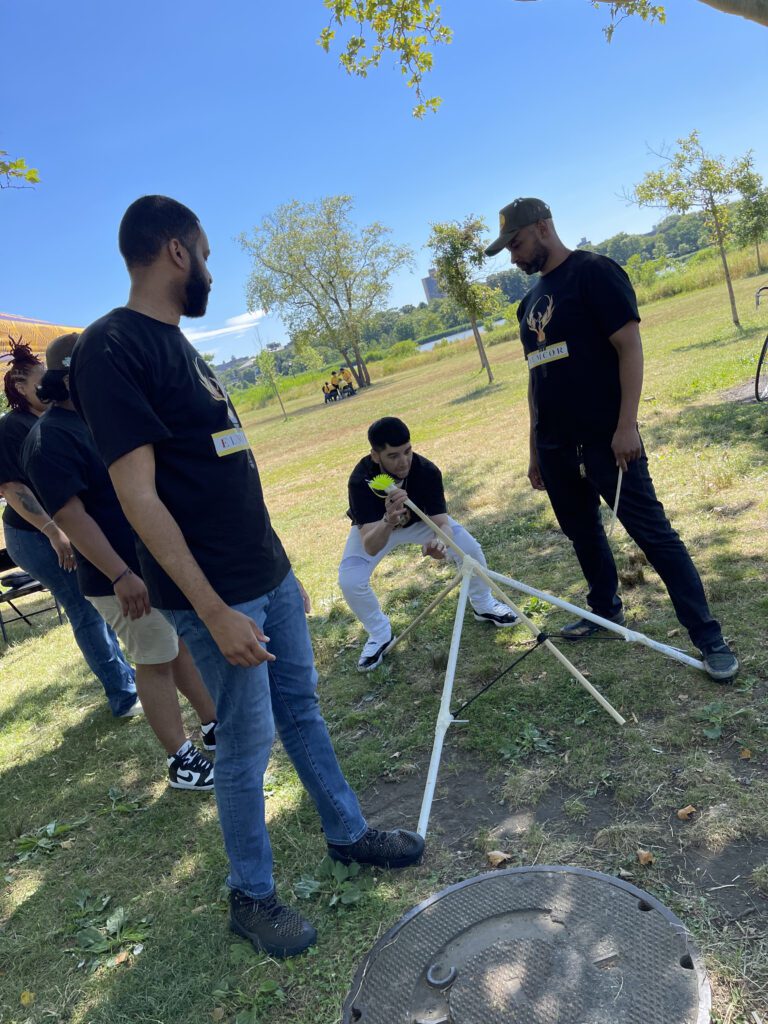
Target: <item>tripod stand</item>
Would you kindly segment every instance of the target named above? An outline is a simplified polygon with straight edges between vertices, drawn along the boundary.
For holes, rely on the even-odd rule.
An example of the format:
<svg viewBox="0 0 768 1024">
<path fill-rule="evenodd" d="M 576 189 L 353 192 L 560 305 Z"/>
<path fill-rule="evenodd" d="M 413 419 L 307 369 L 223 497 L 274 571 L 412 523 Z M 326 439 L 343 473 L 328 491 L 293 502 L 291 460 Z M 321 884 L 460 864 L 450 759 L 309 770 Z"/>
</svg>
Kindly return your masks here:
<svg viewBox="0 0 768 1024">
<path fill-rule="evenodd" d="M 612 622 L 557 597 L 485 568 L 459 548 L 450 536 L 419 509 L 411 500 L 406 498 L 403 503 L 433 531 L 443 544 L 455 554 L 460 567 L 459 573 L 401 634 L 393 638 L 384 653 L 389 653 L 422 621 L 437 608 L 456 587 L 460 586 L 452 636 L 426 784 L 417 830 L 422 837 L 426 835 L 446 732 L 452 724 L 465 724 L 451 714 L 450 706 L 470 583 L 473 574 L 483 580 L 494 595 L 512 609 L 540 646 L 544 647 L 558 660 L 601 707 L 620 725 L 625 725 L 625 719 L 552 642 L 523 612 L 500 587 L 501 583 L 514 590 L 537 598 L 596 624 L 619 635 L 626 641 L 639 643 L 688 666 L 704 670 L 702 662 L 673 647 L 655 641 L 643 634 Z M 376 492 L 380 486 L 386 491 L 396 490 L 394 482 L 383 475 L 372 481 Z"/>
</svg>

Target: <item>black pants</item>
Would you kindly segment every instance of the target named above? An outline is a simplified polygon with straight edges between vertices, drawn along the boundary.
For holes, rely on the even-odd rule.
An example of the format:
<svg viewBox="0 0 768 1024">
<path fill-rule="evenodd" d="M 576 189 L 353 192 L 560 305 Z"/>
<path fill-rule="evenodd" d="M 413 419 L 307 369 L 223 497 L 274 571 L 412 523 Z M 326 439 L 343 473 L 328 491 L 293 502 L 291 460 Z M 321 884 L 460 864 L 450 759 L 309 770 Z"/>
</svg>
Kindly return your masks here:
<svg viewBox="0 0 768 1024">
<path fill-rule="evenodd" d="M 588 604 L 595 613 L 610 618 L 620 611 L 622 604 L 618 594 L 618 577 L 615 562 L 603 527 L 599 509 L 601 496 L 612 508 L 615 501 L 618 472 L 610 445 L 606 444 L 537 448 L 540 470 L 554 511 L 562 530 L 571 541 L 589 587 Z M 721 638 L 721 628 L 710 612 L 699 575 L 684 544 L 672 527 L 655 492 L 644 451 L 642 457 L 632 462 L 623 477 L 617 517 L 664 582 L 679 621 L 688 631 L 692 641 L 699 648 Z"/>
</svg>

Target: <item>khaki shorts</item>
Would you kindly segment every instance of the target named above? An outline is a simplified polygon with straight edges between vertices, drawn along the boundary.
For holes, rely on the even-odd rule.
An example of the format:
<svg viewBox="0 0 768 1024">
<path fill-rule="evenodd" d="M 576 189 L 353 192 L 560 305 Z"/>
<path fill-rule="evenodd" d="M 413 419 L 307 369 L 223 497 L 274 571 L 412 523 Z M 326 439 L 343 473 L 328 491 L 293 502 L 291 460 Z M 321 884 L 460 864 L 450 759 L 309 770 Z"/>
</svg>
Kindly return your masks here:
<svg viewBox="0 0 768 1024">
<path fill-rule="evenodd" d="M 177 634 L 161 612 L 153 607 L 149 614 L 133 620 L 123 614 L 118 598 L 114 595 L 88 596 L 87 599 L 97 610 L 123 643 L 128 660 L 137 665 L 165 664 L 174 660 L 177 656 L 179 651 Z"/>
</svg>

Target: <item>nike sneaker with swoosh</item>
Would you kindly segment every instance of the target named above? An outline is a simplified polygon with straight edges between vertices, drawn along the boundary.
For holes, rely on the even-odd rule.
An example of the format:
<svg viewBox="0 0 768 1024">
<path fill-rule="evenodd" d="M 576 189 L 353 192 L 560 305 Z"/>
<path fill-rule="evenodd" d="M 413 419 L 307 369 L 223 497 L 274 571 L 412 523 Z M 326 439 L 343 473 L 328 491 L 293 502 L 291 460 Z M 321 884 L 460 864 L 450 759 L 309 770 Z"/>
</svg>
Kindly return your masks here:
<svg viewBox="0 0 768 1024">
<path fill-rule="evenodd" d="M 211 791 L 214 787 L 214 765 L 192 745 L 191 741 L 187 741 L 180 751 L 167 758 L 169 783 L 172 788 L 200 791 Z"/>
</svg>

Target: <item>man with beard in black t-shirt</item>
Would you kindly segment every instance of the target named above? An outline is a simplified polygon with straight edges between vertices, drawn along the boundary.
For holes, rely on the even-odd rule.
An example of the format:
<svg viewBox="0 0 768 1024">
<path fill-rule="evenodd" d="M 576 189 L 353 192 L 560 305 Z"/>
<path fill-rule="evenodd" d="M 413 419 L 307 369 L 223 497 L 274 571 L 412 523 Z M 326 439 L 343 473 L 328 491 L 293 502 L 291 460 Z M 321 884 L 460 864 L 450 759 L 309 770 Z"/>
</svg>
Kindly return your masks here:
<svg viewBox="0 0 768 1024">
<path fill-rule="evenodd" d="M 337 761 L 317 700 L 317 679 L 306 620 L 309 604 L 269 519 L 254 457 L 235 411 L 215 375 L 179 329 L 180 316 L 202 317 L 212 282 L 207 266 L 209 242 L 194 212 L 164 196 L 144 196 L 129 207 L 120 225 L 119 244 L 132 281 L 128 304 L 107 314 L 85 330 L 73 353 L 69 380 L 72 399 L 90 428 L 127 518 L 139 537 L 138 556 L 152 605 L 163 611 L 187 645 L 214 698 L 217 711 L 215 789 L 230 871 L 230 927 L 276 958 L 297 955 L 316 941 L 316 931 L 300 914 L 277 901 L 272 873 L 272 853 L 265 822 L 263 780 L 277 727 L 285 749 L 319 812 L 330 856 L 335 860 L 398 868 L 420 861 L 424 844 L 420 835 L 402 830 L 383 832 L 369 828 Z"/>
<path fill-rule="evenodd" d="M 609 258 L 582 250 L 570 251 L 556 233 L 549 207 L 537 198 L 519 198 L 500 211 L 500 235 L 485 252 L 492 256 L 507 248 L 513 264 L 529 275 L 541 275 L 519 304 L 518 319 L 529 371 L 530 457 L 528 476 L 533 488 L 547 491 L 559 524 L 572 543 L 589 586 L 588 602 L 594 613 L 621 624 L 624 618 L 615 563 L 600 519 L 600 497 L 612 507 L 616 498 L 619 468 L 623 473 L 617 517 L 664 581 L 678 617 L 701 652 L 707 673 L 718 682 L 730 682 L 739 666 L 709 608 L 699 576 L 683 542 L 672 528 L 655 493 L 637 423 L 643 375 L 643 355 L 635 293 L 625 271 Z M 562 635 L 575 640 L 594 634 L 600 627 L 583 618 L 563 628 Z"/>
<path fill-rule="evenodd" d="M 421 545 L 423 555 L 457 562 L 456 555 L 438 539 L 434 532 L 403 504 L 406 497 L 448 534 L 461 549 L 484 567 L 486 563 L 481 546 L 468 531 L 448 515 L 441 473 L 437 466 L 413 450 L 408 427 L 397 417 L 383 417 L 368 428 L 369 454 L 359 461 L 348 480 L 349 508 L 347 514 L 353 522 L 339 568 L 339 583 L 348 605 L 369 633 L 359 658 L 357 671 L 368 672 L 379 666 L 393 637 L 389 619 L 382 610 L 370 584 L 371 574 L 385 555 L 401 544 Z M 476 576 L 471 576 L 469 598 L 476 619 L 500 627 L 514 626 L 517 615 L 506 605 L 494 598 L 486 583 Z M 394 479 L 399 487 L 383 500 L 369 486 L 370 479 L 384 472 Z"/>
</svg>

